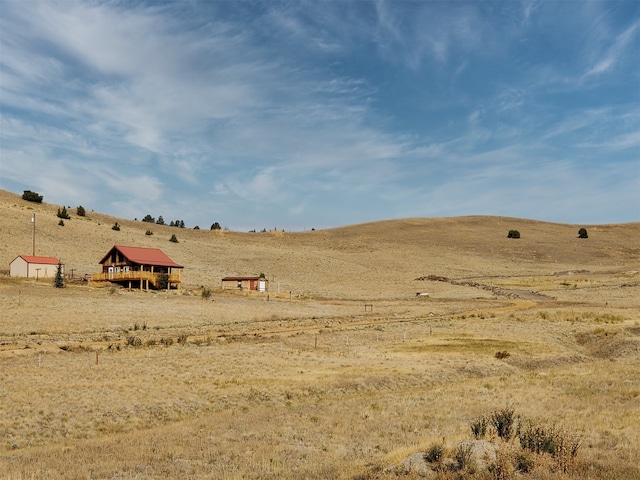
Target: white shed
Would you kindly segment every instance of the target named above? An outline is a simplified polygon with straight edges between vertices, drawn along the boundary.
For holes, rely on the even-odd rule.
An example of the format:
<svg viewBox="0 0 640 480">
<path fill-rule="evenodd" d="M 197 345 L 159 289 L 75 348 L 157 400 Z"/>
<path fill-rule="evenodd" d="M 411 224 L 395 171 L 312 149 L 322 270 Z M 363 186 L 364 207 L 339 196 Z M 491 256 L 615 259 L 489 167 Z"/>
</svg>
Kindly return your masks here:
<svg viewBox="0 0 640 480">
<path fill-rule="evenodd" d="M 10 264 L 10 277 L 44 278 L 54 278 L 57 271 L 57 267 L 61 260 L 52 257 L 21 255 L 13 260 Z M 62 268 L 64 270 L 64 264 Z"/>
</svg>

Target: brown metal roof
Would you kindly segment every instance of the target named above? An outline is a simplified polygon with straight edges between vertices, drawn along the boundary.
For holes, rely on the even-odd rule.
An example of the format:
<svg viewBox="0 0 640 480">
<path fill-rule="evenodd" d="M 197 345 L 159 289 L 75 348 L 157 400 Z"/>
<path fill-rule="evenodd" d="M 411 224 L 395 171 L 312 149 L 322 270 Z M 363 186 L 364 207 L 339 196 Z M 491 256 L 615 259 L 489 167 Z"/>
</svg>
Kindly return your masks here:
<svg viewBox="0 0 640 480">
<path fill-rule="evenodd" d="M 184 268 L 183 266 L 176 263 L 172 260 L 163 252 L 159 249 L 153 248 L 134 247 L 128 246 L 117 246 L 112 247 L 99 263 L 101 264 L 105 262 L 113 250 L 115 249 L 122 253 L 122 255 L 130 261 L 142 265 L 147 265 L 180 268 Z"/>
</svg>

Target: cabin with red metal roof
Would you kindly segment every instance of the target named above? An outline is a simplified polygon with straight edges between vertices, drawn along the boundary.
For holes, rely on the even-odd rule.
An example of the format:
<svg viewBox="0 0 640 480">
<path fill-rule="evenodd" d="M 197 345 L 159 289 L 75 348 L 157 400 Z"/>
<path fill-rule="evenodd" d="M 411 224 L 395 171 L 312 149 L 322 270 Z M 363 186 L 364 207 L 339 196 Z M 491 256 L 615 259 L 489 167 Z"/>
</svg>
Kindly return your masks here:
<svg viewBox="0 0 640 480">
<path fill-rule="evenodd" d="M 99 262 L 102 266 L 102 273 L 92 274 L 91 281 L 100 282 L 108 281 L 132 288 L 137 288 L 144 290 L 164 288 L 168 290 L 172 288 L 181 289 L 181 272 L 184 267 L 175 262 L 159 249 L 127 246 L 114 245 Z"/>
<path fill-rule="evenodd" d="M 64 266 L 59 259 L 53 257 L 26 255 L 20 255 L 13 260 L 10 264 L 10 277 L 22 277 L 39 279 L 42 278 L 54 278 L 59 264 L 64 268 Z"/>
</svg>

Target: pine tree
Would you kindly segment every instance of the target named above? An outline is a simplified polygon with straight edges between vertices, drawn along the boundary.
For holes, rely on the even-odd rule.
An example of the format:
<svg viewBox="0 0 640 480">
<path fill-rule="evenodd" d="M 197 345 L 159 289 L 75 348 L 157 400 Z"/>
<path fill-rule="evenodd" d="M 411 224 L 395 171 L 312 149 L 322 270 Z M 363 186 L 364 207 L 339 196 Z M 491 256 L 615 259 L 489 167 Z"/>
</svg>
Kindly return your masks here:
<svg viewBox="0 0 640 480">
<path fill-rule="evenodd" d="M 54 282 L 54 286 L 57 288 L 63 288 L 65 287 L 64 280 L 62 264 L 59 262 L 57 266 L 56 274 Z"/>
<path fill-rule="evenodd" d="M 60 207 L 57 212 L 57 216 L 62 219 L 70 219 L 70 217 L 67 211 L 66 207 L 63 206 L 60 210 Z"/>
</svg>

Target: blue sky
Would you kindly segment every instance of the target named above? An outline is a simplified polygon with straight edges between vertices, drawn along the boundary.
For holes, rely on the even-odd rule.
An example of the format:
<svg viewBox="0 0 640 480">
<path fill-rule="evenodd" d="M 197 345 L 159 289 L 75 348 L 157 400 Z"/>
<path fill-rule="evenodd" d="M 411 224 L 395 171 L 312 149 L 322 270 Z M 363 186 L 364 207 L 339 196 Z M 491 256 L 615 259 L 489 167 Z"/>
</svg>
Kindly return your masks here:
<svg viewBox="0 0 640 480">
<path fill-rule="evenodd" d="M 640 1 L 524 1 L 483 2 L 443 1 L 265 1 L 37 1 L 0 0 L 0 188 L 19 193 L 28 188 L 44 195 L 46 201 L 137 219 L 149 214 L 208 228 L 214 221 L 233 230 L 275 228 L 296 231 L 396 218 L 471 215 L 502 215 L 578 224 L 640 221 Z"/>
</svg>

